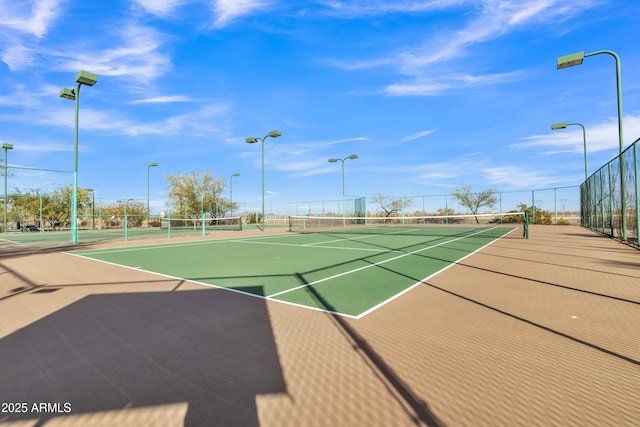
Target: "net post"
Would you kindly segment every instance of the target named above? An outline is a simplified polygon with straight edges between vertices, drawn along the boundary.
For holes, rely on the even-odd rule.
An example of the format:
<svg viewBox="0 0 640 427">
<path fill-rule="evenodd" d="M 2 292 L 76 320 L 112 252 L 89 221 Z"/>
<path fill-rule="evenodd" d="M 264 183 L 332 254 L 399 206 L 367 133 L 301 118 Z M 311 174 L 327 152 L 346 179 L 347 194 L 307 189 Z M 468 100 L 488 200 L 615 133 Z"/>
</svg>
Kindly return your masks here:
<svg viewBox="0 0 640 427">
<path fill-rule="evenodd" d="M 206 235 L 205 230 L 205 214 L 206 213 L 202 212 L 201 217 L 201 221 L 202 225 L 201 230 L 202 228 L 202 236 L 204 236 Z"/>
<path fill-rule="evenodd" d="M 170 210 L 168 210 L 167 215 L 167 222 L 168 238 L 171 238 L 171 217 Z"/>
<path fill-rule="evenodd" d="M 528 218 L 528 214 L 525 210 L 524 215 L 524 237 L 525 239 L 529 239 L 529 229 L 528 227 L 529 223 Z"/>
</svg>

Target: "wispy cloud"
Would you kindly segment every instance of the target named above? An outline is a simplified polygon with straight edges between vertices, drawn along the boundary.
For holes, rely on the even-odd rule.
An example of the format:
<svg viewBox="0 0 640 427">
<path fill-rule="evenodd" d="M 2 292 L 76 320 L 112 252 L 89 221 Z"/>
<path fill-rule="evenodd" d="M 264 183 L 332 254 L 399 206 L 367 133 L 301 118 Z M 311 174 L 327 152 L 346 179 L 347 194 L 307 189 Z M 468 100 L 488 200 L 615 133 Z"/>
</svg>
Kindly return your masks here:
<svg viewBox="0 0 640 427">
<path fill-rule="evenodd" d="M 525 189 L 542 188 L 555 185 L 560 182 L 557 175 L 551 174 L 547 171 L 540 169 L 536 170 L 526 169 L 514 166 L 505 166 L 501 167 L 496 167 L 486 168 L 482 170 L 486 180 L 490 185 L 494 185 L 503 188 L 521 188 Z"/>
<path fill-rule="evenodd" d="M 438 32 L 425 37 L 419 45 L 410 46 L 384 57 L 376 58 L 341 60 L 333 58 L 324 61 L 326 65 L 347 70 L 361 70 L 383 66 L 396 68 L 399 74 L 411 77 L 406 81 L 389 84 L 383 91 L 387 96 L 430 96 L 440 94 L 451 89 L 498 84 L 523 78 L 522 73 L 474 74 L 457 72 L 454 66 L 449 65 L 447 69 L 443 69 L 444 65 L 473 54 L 472 47 L 491 41 L 508 34 L 535 26 L 564 22 L 600 3 L 602 0 L 578 0 L 569 7 L 563 0 L 517 0 L 506 2 L 499 0 L 485 0 L 479 3 L 469 0 L 452 2 L 445 1 L 429 2 L 403 1 L 386 4 L 382 2 L 324 2 L 327 6 L 337 11 L 353 14 L 378 14 L 395 12 L 418 13 L 427 13 L 435 10 L 456 9 L 463 6 L 469 8 L 468 19 L 457 28 L 444 27 Z"/>
<path fill-rule="evenodd" d="M 441 9 L 449 9 L 462 4 L 468 4 L 470 0 L 436 0 L 426 2 L 422 0 L 397 0 L 393 1 L 383 0 L 360 0 L 342 1 L 327 0 L 318 2 L 328 8 L 334 15 L 341 16 L 367 16 L 394 13 L 411 13 L 426 12 Z"/>
<path fill-rule="evenodd" d="M 194 101 L 194 99 L 186 96 L 178 95 L 172 96 L 160 96 L 142 99 L 132 101 L 131 104 L 158 104 L 171 103 L 186 102 L 190 102 Z"/>
<path fill-rule="evenodd" d="M 226 26 L 236 19 L 241 16 L 248 15 L 253 13 L 257 10 L 269 6 L 272 2 L 265 0 L 214 0 L 213 5 L 213 11 L 216 17 L 214 23 L 214 27 L 221 28 Z"/>
<path fill-rule="evenodd" d="M 415 134 L 409 135 L 401 139 L 402 142 L 407 142 L 416 140 L 422 138 L 431 134 L 436 131 L 434 130 L 436 129 L 429 129 L 431 130 L 426 130 L 419 132 Z"/>
<path fill-rule="evenodd" d="M 169 15 L 173 12 L 180 6 L 184 3 L 184 0 L 133 0 L 140 5 L 149 13 L 154 15 L 163 17 Z"/>
<path fill-rule="evenodd" d="M 1 60 L 8 66 L 11 71 L 19 71 L 32 65 L 36 62 L 35 55 L 32 49 L 23 45 L 14 45 L 9 47 L 0 53 Z"/>
<path fill-rule="evenodd" d="M 83 107 L 80 119 L 82 128 L 86 130 L 93 130 L 102 131 L 106 134 L 135 136 L 152 135 L 180 135 L 199 136 L 216 134 L 220 132 L 219 128 L 212 125 L 213 118 L 218 118 L 226 112 L 228 107 L 224 105 L 210 105 L 197 110 L 152 121 L 137 122 L 125 117 L 119 112 L 110 112 Z M 74 115 L 70 108 L 59 108 L 54 110 L 48 110 L 35 115 L 1 115 L 0 120 L 13 120 L 49 126 L 74 128 Z"/>
<path fill-rule="evenodd" d="M 570 126 L 565 130 L 555 131 L 540 135 L 534 135 L 523 138 L 523 142 L 512 144 L 508 147 L 515 149 L 535 150 L 545 155 L 551 155 L 561 153 L 584 153 L 584 141 L 582 130 L 579 126 Z M 584 124 L 586 130 L 587 152 L 590 153 L 619 148 L 618 125 L 617 116 L 603 123 L 589 124 Z M 623 121 L 625 135 L 628 135 L 625 141 L 625 147 L 633 142 L 636 136 L 640 134 L 640 116 L 626 115 Z"/>
<path fill-rule="evenodd" d="M 82 53 L 70 56 L 69 50 L 51 53 L 59 58 L 63 71 L 76 71 L 80 69 L 89 69 L 98 75 L 121 76 L 141 81 L 151 81 L 172 68 L 170 56 L 161 52 L 161 48 L 165 41 L 165 37 L 160 33 L 148 27 L 132 24 L 116 29 L 112 40 L 116 46 L 104 49 L 98 48 L 75 50 Z"/>
<path fill-rule="evenodd" d="M 33 35 L 40 38 L 45 36 L 49 28 L 56 19 L 61 11 L 60 0 L 25 0 L 21 1 L 9 0 L 0 0 L 0 9 L 2 12 L 0 15 L 0 27 L 4 27 Z"/>
</svg>

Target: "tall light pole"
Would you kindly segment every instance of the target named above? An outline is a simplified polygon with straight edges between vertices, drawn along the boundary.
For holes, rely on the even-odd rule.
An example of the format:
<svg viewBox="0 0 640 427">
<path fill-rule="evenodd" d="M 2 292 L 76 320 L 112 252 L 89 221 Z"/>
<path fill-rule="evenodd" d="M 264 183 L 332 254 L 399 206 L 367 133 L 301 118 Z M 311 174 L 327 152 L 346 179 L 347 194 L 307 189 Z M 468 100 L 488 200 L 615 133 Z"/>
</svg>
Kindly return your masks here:
<svg viewBox="0 0 640 427">
<path fill-rule="evenodd" d="M 230 176 L 230 198 L 231 212 L 231 216 L 233 216 L 233 177 L 239 177 L 240 175 L 239 173 L 235 173 Z"/>
<path fill-rule="evenodd" d="M 77 83 L 77 89 L 64 88 L 60 90 L 60 97 L 75 101 L 75 122 L 74 145 L 74 167 L 71 214 L 72 228 L 72 244 L 76 244 L 78 239 L 77 211 L 78 195 L 78 133 L 79 111 L 79 102 L 80 88 L 82 85 L 93 86 L 98 80 L 98 76 L 92 73 L 80 70 L 77 74 L 75 79 Z"/>
<path fill-rule="evenodd" d="M 9 150 L 14 148 L 12 144 L 7 143 L 3 143 L 2 148 L 4 151 L 4 158 L 5 162 L 4 169 L 4 232 L 7 233 L 7 206 L 8 202 L 7 193 L 7 181 L 8 173 L 7 154 Z"/>
<path fill-rule="evenodd" d="M 155 162 L 151 162 L 148 166 L 147 187 L 147 227 L 149 227 L 150 211 L 150 168 L 153 167 L 157 167 L 159 163 Z"/>
<path fill-rule="evenodd" d="M 269 137 L 276 138 L 282 136 L 282 132 L 278 130 L 274 130 L 270 132 L 263 138 L 250 137 L 245 139 L 245 142 L 252 144 L 256 143 L 260 140 L 262 147 L 262 229 L 260 230 L 264 231 L 265 227 L 265 199 L 264 162 L 264 145 L 265 139 Z"/>
<path fill-rule="evenodd" d="M 342 164 L 342 195 L 344 198 L 345 194 L 345 183 L 344 164 L 345 160 L 350 159 L 356 159 L 359 157 L 356 153 L 346 157 L 342 159 L 334 158 L 328 159 L 328 162 L 332 163 L 341 162 Z"/>
<path fill-rule="evenodd" d="M 584 162 L 585 182 L 588 178 L 587 157 L 586 130 L 583 124 L 577 122 L 575 123 L 564 123 L 560 123 L 552 124 L 551 129 L 556 130 L 564 129 L 568 126 L 579 126 L 582 128 L 583 136 L 584 158 Z"/>
<path fill-rule="evenodd" d="M 609 50 L 601 50 L 589 53 L 579 52 L 573 54 L 562 56 L 557 58 L 557 69 L 562 69 L 582 64 L 584 58 L 601 54 L 606 54 L 610 55 L 614 58 L 616 67 L 616 75 L 618 114 L 619 153 L 621 192 L 621 214 L 622 240 L 626 242 L 626 192 L 624 176 L 624 163 L 623 152 L 624 148 L 623 133 L 622 93 L 621 82 L 620 59 L 618 55 L 614 52 Z"/>
</svg>

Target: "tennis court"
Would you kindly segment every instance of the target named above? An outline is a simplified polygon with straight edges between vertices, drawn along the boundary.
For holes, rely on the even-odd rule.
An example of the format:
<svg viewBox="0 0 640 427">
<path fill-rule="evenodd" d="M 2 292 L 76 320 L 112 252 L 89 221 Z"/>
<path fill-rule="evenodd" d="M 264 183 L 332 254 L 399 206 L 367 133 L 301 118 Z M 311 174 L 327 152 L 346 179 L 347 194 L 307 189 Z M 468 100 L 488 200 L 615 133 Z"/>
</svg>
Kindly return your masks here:
<svg viewBox="0 0 640 427">
<path fill-rule="evenodd" d="M 308 230 L 301 233 L 290 232 L 282 234 L 245 238 L 75 251 L 70 254 L 211 286 L 219 287 L 253 296 L 314 309 L 360 318 L 424 281 L 500 238 L 523 238 L 523 224 L 440 225 L 434 224 L 360 224 L 354 227 Z"/>
</svg>

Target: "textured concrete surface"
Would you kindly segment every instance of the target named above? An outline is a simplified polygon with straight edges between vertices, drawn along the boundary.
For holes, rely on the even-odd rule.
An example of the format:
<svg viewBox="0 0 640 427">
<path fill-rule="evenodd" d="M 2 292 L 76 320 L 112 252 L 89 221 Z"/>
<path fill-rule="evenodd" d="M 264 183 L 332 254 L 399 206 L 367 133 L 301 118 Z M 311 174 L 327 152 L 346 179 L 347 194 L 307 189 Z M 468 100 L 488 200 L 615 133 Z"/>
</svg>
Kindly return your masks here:
<svg viewBox="0 0 640 427">
<path fill-rule="evenodd" d="M 258 426 L 636 426 L 640 416 L 640 251 L 576 227 L 532 226 L 530 240 L 501 239 L 363 318 L 356 320 L 272 302 L 63 254 L 64 248 L 27 248 L 20 250 L 0 250 L 0 361 L 0 426 Z"/>
</svg>

